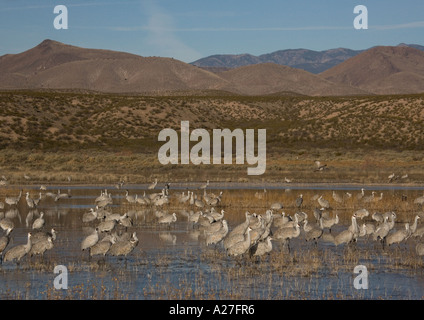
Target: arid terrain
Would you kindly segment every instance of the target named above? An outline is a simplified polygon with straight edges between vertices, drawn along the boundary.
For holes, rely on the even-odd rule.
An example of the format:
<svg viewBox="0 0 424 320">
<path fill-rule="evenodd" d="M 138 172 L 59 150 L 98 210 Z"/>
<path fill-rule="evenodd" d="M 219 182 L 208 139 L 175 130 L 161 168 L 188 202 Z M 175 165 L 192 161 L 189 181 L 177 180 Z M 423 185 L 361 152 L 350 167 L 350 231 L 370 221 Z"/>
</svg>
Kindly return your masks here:
<svg viewBox="0 0 424 320">
<path fill-rule="evenodd" d="M 286 176 L 299 183 L 313 182 L 386 183 L 391 173 L 401 176 L 408 174 L 408 178 L 395 183 L 421 183 L 424 179 L 424 173 L 422 168 L 424 139 L 423 122 L 424 95 L 412 95 L 347 97 L 319 97 L 267 96 L 258 97 L 215 95 L 192 96 L 188 95 L 160 96 L 149 96 L 43 91 L 3 91 L 0 95 L 0 132 L 2 152 L 0 158 L 1 173 L 6 173 L 18 182 L 22 180 L 25 172 L 34 177 L 34 181 L 60 181 L 69 175 L 79 182 L 100 181 L 115 182 L 124 177 L 134 182 L 149 182 L 154 175 L 175 181 L 197 181 L 209 178 L 214 181 L 247 181 L 252 182 L 283 181 Z M 158 151 L 163 142 L 158 142 L 158 133 L 165 128 L 173 128 L 179 133 L 182 120 L 190 121 L 190 129 L 204 128 L 210 131 L 215 128 L 267 129 L 267 170 L 263 176 L 247 176 L 245 165 L 220 165 L 161 165 L 158 160 Z M 316 171 L 315 159 L 327 165 L 326 170 Z"/>
</svg>

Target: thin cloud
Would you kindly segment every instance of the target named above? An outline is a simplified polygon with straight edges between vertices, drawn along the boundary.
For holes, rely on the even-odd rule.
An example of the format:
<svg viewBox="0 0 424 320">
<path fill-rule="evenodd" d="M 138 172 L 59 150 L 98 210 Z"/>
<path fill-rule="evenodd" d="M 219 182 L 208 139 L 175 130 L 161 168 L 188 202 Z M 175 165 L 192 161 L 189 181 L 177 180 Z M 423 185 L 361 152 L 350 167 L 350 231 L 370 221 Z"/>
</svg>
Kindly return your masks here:
<svg viewBox="0 0 424 320">
<path fill-rule="evenodd" d="M 156 47 L 162 56 L 175 57 L 187 61 L 193 61 L 201 57 L 201 54 L 194 49 L 186 45 L 175 33 L 176 29 L 174 26 L 174 21 L 172 16 L 168 14 L 152 3 L 148 3 L 146 6 L 146 11 L 148 14 L 148 22 L 146 26 L 132 28 L 125 27 L 115 28 L 116 31 L 132 31 L 143 30 L 148 32 L 147 37 L 147 44 Z"/>
<path fill-rule="evenodd" d="M 369 27 L 370 29 L 383 30 L 389 30 L 404 29 L 419 28 L 423 28 L 424 26 L 424 21 L 417 21 L 413 22 L 401 24 L 385 25 L 378 25 L 374 26 L 370 25 Z"/>
</svg>

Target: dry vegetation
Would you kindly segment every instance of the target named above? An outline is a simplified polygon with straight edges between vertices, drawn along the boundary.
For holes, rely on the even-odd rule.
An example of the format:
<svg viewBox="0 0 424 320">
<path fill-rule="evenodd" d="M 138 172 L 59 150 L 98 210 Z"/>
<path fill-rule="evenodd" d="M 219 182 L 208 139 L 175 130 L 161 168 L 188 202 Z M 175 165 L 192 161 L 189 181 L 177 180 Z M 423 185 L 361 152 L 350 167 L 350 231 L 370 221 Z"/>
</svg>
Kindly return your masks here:
<svg viewBox="0 0 424 320">
<path fill-rule="evenodd" d="M 351 182 L 364 183 L 387 182 L 387 176 L 393 172 L 408 173 L 410 178 L 407 182 L 424 182 L 422 167 L 422 152 L 424 144 L 423 115 L 424 95 L 319 98 L 262 96 L 258 97 L 224 96 L 140 96 L 59 92 L 6 91 L 0 93 L 0 146 L 2 150 L 0 158 L 1 171 L 13 177 L 17 183 L 24 172 L 30 173 L 39 181 L 61 181 L 62 176 L 73 175 L 74 181 L 116 181 L 123 175 L 131 177 L 133 182 L 145 182 L 158 175 L 171 180 L 200 180 L 206 177 L 220 181 L 280 181 L 287 175 L 299 182 Z M 267 128 L 267 172 L 259 177 L 247 176 L 246 166 L 225 165 L 219 166 L 162 166 L 156 158 L 160 145 L 156 139 L 161 129 L 172 128 L 179 131 L 181 120 L 190 120 L 190 129 L 199 128 L 243 128 Z M 313 172 L 315 159 L 327 163 L 330 170 L 323 172 Z"/>
</svg>

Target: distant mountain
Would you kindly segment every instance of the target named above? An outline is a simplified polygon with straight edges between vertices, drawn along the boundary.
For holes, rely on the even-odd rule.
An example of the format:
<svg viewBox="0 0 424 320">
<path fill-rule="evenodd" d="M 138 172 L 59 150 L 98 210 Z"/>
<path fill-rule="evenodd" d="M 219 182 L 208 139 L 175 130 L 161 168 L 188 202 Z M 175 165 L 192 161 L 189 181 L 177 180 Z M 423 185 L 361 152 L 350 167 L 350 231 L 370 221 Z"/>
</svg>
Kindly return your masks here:
<svg viewBox="0 0 424 320">
<path fill-rule="evenodd" d="M 297 50 L 286 50 L 259 57 L 272 62 L 250 64 L 260 58 L 249 55 L 227 56 L 227 64 L 243 61 L 248 65 L 236 68 L 229 68 L 219 64 L 223 59 L 216 59 L 217 65 L 203 68 L 170 58 L 156 57 L 144 57 L 129 53 L 106 50 L 82 48 L 50 40 L 46 40 L 35 47 L 19 54 L 8 54 L 0 57 L 0 89 L 56 89 L 87 90 L 114 93 L 148 93 L 165 94 L 178 92 L 207 93 L 212 91 L 216 94 L 266 95 L 297 95 L 320 96 L 359 95 L 374 93 L 383 94 L 424 92 L 424 52 L 414 48 L 410 45 L 401 45 L 394 47 L 376 47 L 350 57 L 356 51 L 345 49 L 336 49 L 318 52 L 303 49 Z M 312 66 L 314 61 L 315 71 L 344 59 L 335 66 L 317 75 L 300 69 L 282 65 L 285 61 L 291 64 Z"/>
<path fill-rule="evenodd" d="M 225 71 L 225 68 L 212 68 L 213 72 L 170 58 L 152 57 L 143 57 L 129 53 L 95 49 L 87 49 L 69 45 L 50 40 L 45 40 L 36 47 L 18 54 L 10 54 L 0 57 L 0 88 L 37 89 L 74 89 L 121 93 L 162 93 L 180 91 L 201 91 L 216 90 L 238 94 L 250 95 L 275 94 L 318 95 L 348 95 L 365 93 L 362 90 L 344 85 L 337 85 L 305 71 L 269 63 Z"/>
<path fill-rule="evenodd" d="M 364 52 L 320 74 L 324 78 L 332 82 L 357 87 L 378 94 L 397 94 L 420 93 L 424 92 L 424 52 L 413 47 L 400 45 L 395 47 L 389 47 L 385 46 L 375 47 Z"/>
<path fill-rule="evenodd" d="M 144 92 L 207 89 L 218 90 L 229 85 L 227 82 L 215 74 L 171 58 L 149 57 L 143 57 L 129 53 L 95 49 L 87 49 L 69 45 L 50 40 L 45 40 L 37 46 L 22 53 L 5 55 L 0 58 L 0 88 L 22 88 L 81 89 L 92 90 L 104 92 Z"/>
<path fill-rule="evenodd" d="M 313 96 L 326 96 L 349 95 L 355 95 L 366 94 L 369 92 L 343 84 L 338 85 L 306 71 L 272 63 L 267 63 L 263 64 L 258 64 L 241 67 L 219 73 L 220 76 L 234 85 L 234 90 L 243 94 L 249 95 L 258 95 L 278 93 L 285 93 L 289 92 L 299 94 Z"/>
<path fill-rule="evenodd" d="M 264 63 L 274 63 L 304 70 L 316 74 L 320 73 L 333 67 L 365 51 L 366 50 L 354 50 L 343 48 L 339 48 L 320 51 L 316 51 L 305 49 L 292 49 L 276 51 L 272 53 L 256 56 L 248 54 L 242 54 L 234 55 L 230 54 L 214 55 L 197 60 L 191 63 L 192 64 L 204 68 L 210 67 L 229 68 L 235 68 L 248 65 Z M 415 48 L 424 51 L 424 46 L 412 44 L 401 44 L 398 46 L 406 46 Z"/>
</svg>

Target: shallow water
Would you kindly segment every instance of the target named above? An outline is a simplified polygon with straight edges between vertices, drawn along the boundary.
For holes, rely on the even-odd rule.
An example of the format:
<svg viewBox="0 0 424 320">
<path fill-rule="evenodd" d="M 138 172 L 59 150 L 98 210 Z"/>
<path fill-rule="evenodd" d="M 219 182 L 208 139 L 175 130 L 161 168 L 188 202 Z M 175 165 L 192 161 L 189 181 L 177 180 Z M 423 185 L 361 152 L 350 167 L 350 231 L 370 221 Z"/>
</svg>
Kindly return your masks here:
<svg viewBox="0 0 424 320">
<path fill-rule="evenodd" d="M 113 204 L 108 210 L 120 214 L 127 212 L 133 217 L 134 226 L 128 230 L 118 225 L 117 232 L 136 232 L 140 244 L 126 257 L 116 257 L 110 256 L 89 258 L 88 252 L 81 252 L 80 247 L 82 239 L 92 232 L 98 222 L 82 224 L 82 215 L 94 206 L 94 200 L 106 186 L 49 186 L 49 190 L 70 190 L 73 197 L 56 201 L 49 198 L 42 199 L 32 219 L 23 196 L 16 210 L 11 210 L 8 206 L 0 212 L 13 220 L 15 227 L 7 250 L 16 245 L 25 243 L 33 221 L 41 211 L 45 213 L 45 231 L 55 228 L 58 233 L 54 248 L 46 252 L 44 256 L 24 257 L 20 263 L 6 262 L 0 266 L 0 299 L 52 299 L 56 298 L 85 299 L 93 298 L 104 299 L 264 299 L 306 298 L 311 299 L 379 299 L 421 299 L 424 295 L 424 277 L 422 259 L 415 254 L 415 240 L 409 239 L 404 243 L 383 250 L 380 244 L 364 238 L 359 238 L 358 242 L 348 247 L 335 247 L 328 238 L 347 228 L 348 222 L 344 220 L 315 245 L 304 241 L 303 234 L 290 242 L 290 250 L 282 243 L 273 240 L 273 250 L 269 256 L 258 259 L 228 257 L 221 245 L 207 247 L 200 231 L 189 223 L 183 211 L 193 209 L 188 205 L 180 205 L 173 201 L 164 210 L 177 213 L 178 221 L 169 228 L 158 225 L 152 209 L 141 205 L 131 205 L 125 200 L 125 190 L 109 189 L 113 196 Z M 268 202 L 259 202 L 255 208 L 239 205 L 246 199 L 253 199 L 256 192 L 263 188 L 249 186 L 242 189 L 223 186 L 211 186 L 210 191 L 225 190 L 222 203 L 230 229 L 244 220 L 244 211 L 265 213 Z M 285 187 L 269 188 L 270 192 L 279 192 L 278 198 L 285 204 L 303 192 L 306 205 L 312 204 L 312 196 L 324 190 L 352 191 L 361 189 L 355 186 L 314 187 L 292 188 L 291 192 Z M 423 193 L 420 188 L 391 188 L 372 186 L 365 190 L 384 191 L 386 197 L 397 197 L 403 194 L 407 195 L 412 208 L 412 200 Z M 356 276 L 353 272 L 355 265 L 365 265 L 369 272 L 369 286 L 367 290 L 354 289 L 353 281 Z M 52 271 L 56 265 L 64 265 L 68 270 L 68 289 L 54 289 L 54 280 L 57 275 Z M 131 194 L 148 192 L 145 185 L 127 185 Z M 171 197 L 193 186 L 189 185 L 175 185 L 170 190 Z M 38 193 L 35 187 L 23 186 L 24 191 L 29 190 L 34 198 Z M 287 212 L 293 214 L 297 209 L 287 204 Z M 338 206 L 338 212 L 352 209 Z M 395 209 L 402 210 L 400 199 Z M 311 210 L 304 210 L 312 216 Z"/>
</svg>

